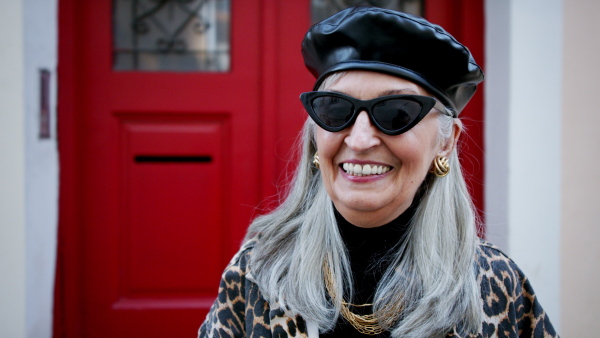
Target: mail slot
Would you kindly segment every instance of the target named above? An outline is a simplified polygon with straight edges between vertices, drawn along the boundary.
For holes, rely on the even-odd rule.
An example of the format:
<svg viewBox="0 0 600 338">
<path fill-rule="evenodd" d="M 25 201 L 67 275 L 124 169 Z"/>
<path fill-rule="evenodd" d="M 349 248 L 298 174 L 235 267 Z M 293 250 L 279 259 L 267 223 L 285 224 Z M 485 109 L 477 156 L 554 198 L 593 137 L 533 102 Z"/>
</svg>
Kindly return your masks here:
<svg viewBox="0 0 600 338">
<path fill-rule="evenodd" d="M 165 156 L 157 155 L 136 155 L 133 160 L 138 163 L 210 163 L 212 160 L 211 156 L 185 156 L 169 155 Z"/>
<path fill-rule="evenodd" d="M 120 251 L 122 256 L 120 262 L 122 298 L 128 301 L 118 303 L 120 308 L 135 308 L 153 297 L 158 305 L 166 300 L 214 298 L 214 285 L 222 271 L 222 262 L 218 257 L 224 246 L 229 228 L 229 220 L 222 211 L 227 209 L 227 197 L 230 190 L 226 177 L 230 174 L 227 166 L 229 153 L 227 119 L 161 118 L 136 117 L 129 119 L 125 118 L 122 124 L 122 178 L 121 183 L 123 199 Z"/>
</svg>

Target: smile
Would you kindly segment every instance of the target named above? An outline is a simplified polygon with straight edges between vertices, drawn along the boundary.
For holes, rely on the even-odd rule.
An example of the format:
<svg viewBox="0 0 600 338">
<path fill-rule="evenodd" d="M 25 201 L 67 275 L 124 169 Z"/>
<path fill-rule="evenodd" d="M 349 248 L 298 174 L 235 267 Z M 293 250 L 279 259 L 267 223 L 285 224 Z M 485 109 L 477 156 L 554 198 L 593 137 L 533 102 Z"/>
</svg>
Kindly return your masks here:
<svg viewBox="0 0 600 338">
<path fill-rule="evenodd" d="M 359 176 L 378 175 L 386 173 L 392 169 L 392 167 L 383 165 L 367 164 L 362 165 L 358 164 L 348 163 L 343 163 L 342 166 L 343 170 L 348 174 L 355 176 Z"/>
</svg>

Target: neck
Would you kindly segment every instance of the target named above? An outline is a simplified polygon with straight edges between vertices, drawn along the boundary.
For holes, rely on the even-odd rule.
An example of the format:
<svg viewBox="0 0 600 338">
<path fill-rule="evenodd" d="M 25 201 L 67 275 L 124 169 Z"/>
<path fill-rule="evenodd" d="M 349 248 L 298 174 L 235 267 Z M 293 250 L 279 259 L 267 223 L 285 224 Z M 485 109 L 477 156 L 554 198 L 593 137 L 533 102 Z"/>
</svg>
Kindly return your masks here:
<svg viewBox="0 0 600 338">
<path fill-rule="evenodd" d="M 348 251 L 350 265 L 352 270 L 354 290 L 354 294 L 353 299 L 347 300 L 356 304 L 372 303 L 377 285 L 383 275 L 391 262 L 390 252 L 399 246 L 403 239 L 416 209 L 416 205 L 411 207 L 387 224 L 378 227 L 370 228 L 364 228 L 358 227 L 352 224 L 347 220 L 336 210 L 335 214 L 340 234 Z"/>
</svg>

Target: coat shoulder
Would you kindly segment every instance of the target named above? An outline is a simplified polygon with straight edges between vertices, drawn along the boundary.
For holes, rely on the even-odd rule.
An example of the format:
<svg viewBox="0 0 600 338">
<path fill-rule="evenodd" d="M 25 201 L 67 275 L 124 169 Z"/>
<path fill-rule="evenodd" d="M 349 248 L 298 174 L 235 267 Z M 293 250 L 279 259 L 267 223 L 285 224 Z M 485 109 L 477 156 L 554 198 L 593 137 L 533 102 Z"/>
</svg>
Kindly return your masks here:
<svg viewBox="0 0 600 338">
<path fill-rule="evenodd" d="M 505 334 L 509 336 L 514 335 L 521 337 L 558 337 L 548 317 L 539 302 L 528 278 L 512 259 L 497 247 L 489 242 L 481 240 L 477 252 L 477 277 L 480 287 L 484 318 L 482 330 L 484 338 L 497 335 L 501 336 Z"/>
</svg>

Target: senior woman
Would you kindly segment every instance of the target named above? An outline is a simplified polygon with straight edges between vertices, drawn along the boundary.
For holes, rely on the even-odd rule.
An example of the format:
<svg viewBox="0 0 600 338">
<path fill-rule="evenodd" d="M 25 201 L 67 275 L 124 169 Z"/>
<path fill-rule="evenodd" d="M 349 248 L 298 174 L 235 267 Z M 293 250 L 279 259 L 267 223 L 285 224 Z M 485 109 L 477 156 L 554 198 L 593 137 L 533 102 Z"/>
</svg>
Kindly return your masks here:
<svg viewBox="0 0 600 338">
<path fill-rule="evenodd" d="M 462 127 L 458 115 L 473 95 L 484 75 L 468 50 L 440 27 L 412 15 L 371 7 L 359 7 L 345 10 L 312 27 L 305 36 L 302 51 L 307 67 L 316 76 L 315 91 L 301 94 L 301 100 L 309 116 L 303 129 L 300 160 L 286 199 L 276 210 L 253 221 L 242 246 L 223 274 L 217 298 L 199 332 L 199 337 L 353 337 L 358 336 L 397 337 L 555 337 L 555 332 L 526 278 L 513 261 L 492 245 L 477 238 L 475 214 L 458 161 L 456 146 Z"/>
</svg>

